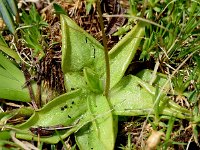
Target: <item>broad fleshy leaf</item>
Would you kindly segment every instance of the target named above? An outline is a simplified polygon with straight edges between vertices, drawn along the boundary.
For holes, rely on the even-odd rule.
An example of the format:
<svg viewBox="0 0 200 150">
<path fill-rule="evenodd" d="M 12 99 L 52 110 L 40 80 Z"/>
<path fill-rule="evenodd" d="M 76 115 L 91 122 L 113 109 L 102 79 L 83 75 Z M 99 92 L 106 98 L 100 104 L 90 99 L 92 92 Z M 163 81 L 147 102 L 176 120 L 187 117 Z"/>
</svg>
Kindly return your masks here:
<svg viewBox="0 0 200 150">
<path fill-rule="evenodd" d="M 119 82 L 124 75 L 129 65 L 133 59 L 143 37 L 145 33 L 145 24 L 141 22 L 138 23 L 138 24 L 133 27 L 133 29 L 124 36 L 109 52 L 110 64 L 110 79 L 111 83 L 110 84 L 110 88 L 111 88 Z M 105 73 L 103 77 L 104 79 L 105 77 Z"/>
<path fill-rule="evenodd" d="M 77 25 L 73 20 L 68 17 L 64 15 L 60 15 L 61 20 L 62 36 L 62 68 L 65 78 L 65 85 L 69 90 L 78 88 L 85 89 L 86 86 L 87 88 L 85 77 L 84 79 L 83 71 L 84 67 L 88 67 L 94 71 L 99 75 L 101 74 L 102 67 L 104 63 L 103 61 L 99 61 L 99 60 L 103 60 L 103 48 L 101 44 L 89 34 Z M 81 81 L 81 84 L 77 83 Z"/>
<path fill-rule="evenodd" d="M 32 115 L 30 119 L 23 124 L 19 125 L 18 128 L 23 131 L 22 132 L 17 134 L 17 137 L 22 139 L 31 140 L 33 139 L 36 140 L 38 139 L 37 135 L 35 135 L 29 130 L 32 126 L 36 128 L 40 126 L 44 127 L 61 126 L 69 126 L 73 125 L 76 127 L 68 130 L 70 131 L 63 130 L 59 133 L 62 138 L 64 138 L 68 136 L 79 128 L 78 123 L 81 122 L 80 126 L 84 126 L 82 124 L 86 122 L 78 120 L 83 118 L 81 116 L 85 114 L 87 110 L 87 96 L 83 95 L 81 91 L 77 90 L 72 92 L 64 94 L 54 99 L 41 109 L 37 111 Z M 41 134 L 40 140 L 49 143 L 56 143 L 60 140 L 59 136 L 54 133 L 53 135 L 45 136 L 43 137 Z M 23 134 L 23 132 L 25 133 L 27 134 Z M 86 118 L 87 119 L 87 115 Z"/>
<path fill-rule="evenodd" d="M 129 76 L 125 77 L 111 90 L 110 97 L 110 104 L 113 108 L 114 109 L 113 114 L 123 116 L 136 116 L 141 115 L 154 114 L 154 110 L 155 94 L 155 88 L 151 86 L 150 85 L 139 78 L 135 76 Z M 159 113 L 165 115 L 174 116 L 178 118 L 189 119 L 190 117 L 190 111 L 182 107 L 168 99 L 163 93 L 160 98 L 161 98 L 160 107 Z"/>
<path fill-rule="evenodd" d="M 64 15 L 60 15 L 61 20 L 62 36 L 62 65 L 63 73 L 71 72 L 80 71 L 85 67 L 89 67 L 94 70 L 98 72 L 97 67 L 98 62 L 99 59 L 103 59 L 103 48 L 101 44 L 89 34 L 77 25 L 73 20 L 68 17 Z"/>
<path fill-rule="evenodd" d="M 112 111 L 106 98 L 106 97 L 99 95 L 95 96 L 90 96 L 88 100 L 88 108 L 93 118 L 93 119 L 90 124 L 76 133 L 76 140 L 78 145 L 80 149 L 89 149 L 100 150 L 105 149 L 110 150 L 114 149 L 116 131 L 114 130 L 114 126 L 117 126 L 118 122 L 113 122 Z"/>
<path fill-rule="evenodd" d="M 61 14 L 62 40 L 62 68 L 66 79 L 71 80 L 67 74 L 68 73 L 72 74 L 72 72 L 79 71 L 81 72 L 86 66 L 96 72 L 104 83 L 105 77 L 105 62 L 103 52 L 103 48 L 101 44 L 95 39 L 78 26 L 75 22 L 68 17 Z M 133 58 L 140 44 L 141 39 L 144 35 L 145 23 L 138 23 L 126 36 L 109 51 L 110 64 L 111 84 L 111 88 L 123 77 L 125 72 Z"/>
<path fill-rule="evenodd" d="M 145 69 L 141 71 L 136 75 L 138 77 L 147 83 L 150 83 L 153 78 L 154 82 L 151 84 L 155 87 L 157 87 L 162 88 L 165 84 L 167 81 L 167 75 L 162 74 L 160 73 L 156 73 L 154 78 L 153 71 L 148 69 Z M 166 92 L 170 89 L 170 85 L 168 83 L 164 88 Z"/>
<path fill-rule="evenodd" d="M 100 79 L 97 73 L 96 73 L 91 69 L 86 67 L 85 69 L 84 67 L 83 73 L 84 71 L 84 76 L 87 84 L 91 91 L 95 92 L 96 93 L 103 93 L 103 81 L 101 80 Z"/>
</svg>

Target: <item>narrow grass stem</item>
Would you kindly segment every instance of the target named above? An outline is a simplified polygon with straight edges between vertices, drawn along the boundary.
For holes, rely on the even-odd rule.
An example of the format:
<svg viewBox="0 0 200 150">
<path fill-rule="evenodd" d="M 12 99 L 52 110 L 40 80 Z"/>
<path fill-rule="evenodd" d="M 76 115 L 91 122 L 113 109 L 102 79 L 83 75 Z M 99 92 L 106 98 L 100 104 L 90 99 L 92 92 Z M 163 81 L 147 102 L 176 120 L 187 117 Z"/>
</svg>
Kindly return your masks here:
<svg viewBox="0 0 200 150">
<path fill-rule="evenodd" d="M 99 14 L 99 20 L 102 33 L 103 43 L 104 48 L 104 52 L 106 67 L 106 80 L 104 92 L 104 94 L 107 98 L 109 90 L 110 86 L 110 71 L 109 58 L 108 53 L 107 40 L 106 35 L 104 29 L 104 24 L 102 14 L 99 0 L 96 1 L 97 6 L 97 10 Z"/>
<path fill-rule="evenodd" d="M 165 83 L 160 90 L 158 94 L 154 103 L 153 109 L 154 108 L 156 103 L 159 99 L 161 95 L 164 90 L 164 89 L 168 83 L 169 83 L 172 78 L 178 71 L 186 62 L 190 58 L 194 55 L 193 54 L 197 52 L 199 50 L 195 50 L 197 51 L 194 51 L 190 54 L 188 56 L 176 69 L 172 72 L 172 74 Z M 143 124 L 142 130 L 140 135 L 138 139 L 138 144 L 139 142 L 142 138 L 144 130 L 144 128 L 147 122 L 148 118 L 149 118 L 152 111 L 150 112 L 149 113 L 146 118 L 145 122 Z"/>
</svg>

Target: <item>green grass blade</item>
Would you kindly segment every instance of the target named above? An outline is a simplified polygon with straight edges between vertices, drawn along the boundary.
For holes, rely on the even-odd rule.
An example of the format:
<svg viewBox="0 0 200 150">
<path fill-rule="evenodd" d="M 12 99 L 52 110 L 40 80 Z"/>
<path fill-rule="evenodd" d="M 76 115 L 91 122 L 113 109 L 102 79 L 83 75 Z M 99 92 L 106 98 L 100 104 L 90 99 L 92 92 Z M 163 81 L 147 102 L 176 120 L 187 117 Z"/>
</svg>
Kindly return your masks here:
<svg viewBox="0 0 200 150">
<path fill-rule="evenodd" d="M 8 47 L 3 45 L 4 44 L 0 43 L 0 50 L 1 50 L 8 55 L 16 60 L 16 62 L 19 62 L 20 60 L 20 58 L 16 52 Z"/>
<path fill-rule="evenodd" d="M 22 101 L 29 102 L 30 100 L 28 89 L 26 88 L 23 89 L 23 86 L 25 82 L 25 78 L 23 73 L 8 59 L 1 53 L 0 54 L 0 98 L 2 98 L 12 100 Z"/>
<path fill-rule="evenodd" d="M 17 6 L 15 0 L 6 0 L 7 3 L 12 11 L 12 14 L 16 16 L 17 14 Z"/>
<path fill-rule="evenodd" d="M 24 75 L 20 69 L 16 66 L 8 59 L 4 56 L 2 55 L 4 54 L 0 53 L 0 64 L 5 70 L 6 71 L 16 79 L 19 83 L 23 84 L 25 83 L 25 79 Z"/>
<path fill-rule="evenodd" d="M 7 7 L 6 9 L 6 6 L 4 2 L 2 1 L 4 0 L 0 0 L 0 12 L 3 18 L 3 19 L 11 33 L 14 34 L 15 30 L 14 22 L 13 18 L 12 18 L 10 13 L 9 12 Z"/>
<path fill-rule="evenodd" d="M 54 2 L 53 6 L 56 14 L 62 14 L 67 15 L 67 12 L 59 5 L 55 3 Z"/>
</svg>

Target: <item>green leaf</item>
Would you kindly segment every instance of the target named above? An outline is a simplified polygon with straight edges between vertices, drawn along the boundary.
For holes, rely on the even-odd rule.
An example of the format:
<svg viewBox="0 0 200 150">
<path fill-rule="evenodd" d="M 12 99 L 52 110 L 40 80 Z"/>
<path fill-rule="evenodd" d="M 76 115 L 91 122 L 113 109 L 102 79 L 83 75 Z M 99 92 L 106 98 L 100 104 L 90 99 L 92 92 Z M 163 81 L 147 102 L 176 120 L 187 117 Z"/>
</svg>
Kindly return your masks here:
<svg viewBox="0 0 200 150">
<path fill-rule="evenodd" d="M 150 83 L 152 79 L 155 79 L 152 85 L 155 87 L 157 87 L 157 86 L 161 89 L 165 84 L 167 81 L 167 75 L 165 75 L 161 73 L 156 73 L 154 78 L 153 73 L 153 71 L 148 69 L 145 69 L 141 71 L 136 75 L 138 77 L 147 83 Z M 164 87 L 164 91 L 169 91 L 170 87 L 170 85 L 168 84 Z"/>
<path fill-rule="evenodd" d="M 95 96 L 90 96 L 88 100 L 88 107 L 93 119 L 92 123 L 87 127 L 82 129 L 76 133 L 76 140 L 78 145 L 80 149 L 92 149 L 96 150 L 99 149 L 99 150 L 103 149 L 107 149 L 109 150 L 114 149 L 115 139 L 115 133 L 114 126 L 118 125 L 117 124 L 115 121 L 115 124 L 114 124 L 111 110 L 108 102 L 106 98 L 106 97 L 99 95 Z"/>
<path fill-rule="evenodd" d="M 117 115 L 128 116 L 134 116 L 143 115 L 154 114 L 154 110 L 153 109 L 155 106 L 154 101 L 155 103 L 154 97 L 155 99 L 155 88 L 151 86 L 147 83 L 143 81 L 139 78 L 135 76 L 127 76 L 122 79 L 111 91 L 110 96 L 110 104 L 113 108 L 114 109 L 113 114 Z M 160 116 L 161 114 L 165 115 L 174 116 L 178 118 L 189 119 L 190 117 L 190 111 L 186 109 L 183 108 L 177 104 L 171 101 L 163 94 L 159 97 L 161 98 L 160 107 Z"/>
<path fill-rule="evenodd" d="M 17 6 L 15 0 L 6 0 L 9 6 L 12 11 L 12 14 L 16 16 L 17 14 Z"/>
<path fill-rule="evenodd" d="M 29 94 L 28 89 L 22 89 L 22 87 L 19 83 L 18 81 L 9 79 L 9 78 L 4 77 L 0 75 L 0 84 L 1 82 L 0 89 L 0 98 L 2 98 L 12 100 L 25 102 L 29 102 L 31 101 L 30 98 Z"/>
<path fill-rule="evenodd" d="M 72 91 L 76 89 L 83 89 L 81 90 L 86 91 L 88 90 L 85 79 L 83 75 L 83 72 L 79 71 L 81 72 L 76 71 L 78 72 L 72 72 L 66 73 L 64 74 L 65 80 L 65 88 L 69 90 L 70 91 Z"/>
<path fill-rule="evenodd" d="M 19 62 L 20 61 L 20 57 L 18 56 L 17 52 L 16 52 L 8 47 L 8 46 L 3 37 L 1 33 L 0 34 L 0 50 L 1 50 L 8 55 L 16 60 L 16 62 Z"/>
<path fill-rule="evenodd" d="M 62 65 L 63 73 L 71 72 L 80 71 L 85 67 L 89 67 L 95 71 L 99 72 L 98 63 L 100 62 L 97 60 L 101 59 L 102 60 L 104 55 L 103 50 L 103 46 L 95 39 L 89 34 L 77 25 L 73 20 L 68 17 L 64 15 L 61 15 L 60 18 L 61 18 L 62 38 Z"/>
<path fill-rule="evenodd" d="M 30 98 L 29 93 L 27 88 L 23 88 L 23 86 L 25 82 L 25 78 L 23 73 L 9 60 L 1 53 L 0 54 L 0 91 L 0 98 L 8 99 L 11 100 L 24 101 L 29 102 L 30 100 Z"/>
<path fill-rule="evenodd" d="M 96 0 L 86 0 L 86 14 L 89 14 L 92 8 L 93 4 L 95 4 Z"/>
<path fill-rule="evenodd" d="M 15 32 L 14 20 L 13 19 L 9 11 L 9 8 L 6 8 L 6 6 L 4 2 L 4 0 L 0 0 L 0 12 L 3 19 L 11 33 L 14 34 Z"/>
<path fill-rule="evenodd" d="M 1 33 L 0 34 L 0 50 L 1 50 L 8 55 L 13 58 L 18 62 L 20 61 L 20 59 L 17 53 L 18 52 L 16 52 L 8 47 L 8 46 Z"/>
<path fill-rule="evenodd" d="M 140 44 L 141 39 L 143 38 L 145 29 L 145 25 L 141 22 L 140 22 L 128 33 L 110 50 L 112 51 L 109 51 L 110 63 L 110 67 L 111 81 L 110 86 L 111 88 L 119 82 L 123 76 L 129 65 L 133 59 L 138 48 Z M 105 73 L 103 77 L 105 80 Z"/>
<path fill-rule="evenodd" d="M 15 62 L 20 62 L 20 58 L 18 54 L 13 50 L 11 49 L 7 46 L 5 46 L 0 43 L 0 50 L 1 50 L 5 53 L 11 57 L 17 61 Z"/>
<path fill-rule="evenodd" d="M 28 121 L 27 121 L 17 127 L 25 133 L 19 133 L 18 132 L 17 137 L 21 139 L 32 140 L 36 140 L 37 142 L 38 138 L 37 135 L 33 135 L 30 131 L 30 127 L 39 127 L 37 126 L 47 127 L 59 125 L 65 126 L 69 126 L 74 124 L 74 122 L 83 122 L 79 121 L 78 120 L 83 117 L 80 116 L 84 115 L 87 110 L 87 103 L 86 99 L 87 97 L 79 90 L 77 90 L 72 92 L 61 95 L 50 102 L 41 109 L 35 112 Z M 53 135 L 47 136 L 42 136 L 40 137 L 40 141 L 50 143 L 55 143 L 59 142 L 60 138 L 59 136 L 54 133 Z M 65 130 L 60 132 L 59 133 L 62 139 L 65 138 L 77 130 L 78 130 L 79 126 L 75 126 L 77 127 L 70 129 L 66 131 Z"/>
<path fill-rule="evenodd" d="M 7 46 L 7 44 L 5 40 L 2 35 L 1 33 L 0 35 L 0 44 L 4 46 Z"/>
<path fill-rule="evenodd" d="M 16 66 L 8 59 L 4 56 L 2 55 L 4 54 L 0 53 L 0 64 L 5 70 L 7 72 L 15 78 L 15 80 L 16 80 L 22 84 L 26 83 L 25 82 L 25 78 L 24 75 L 17 66 Z"/>
<path fill-rule="evenodd" d="M 0 139 L 3 140 L 7 140 L 11 138 L 10 133 L 9 131 L 1 131 L 0 134 Z"/>
<path fill-rule="evenodd" d="M 84 127 L 80 129 L 76 135 L 76 142 L 80 150 L 89 149 L 100 150 L 104 150 L 106 149 L 104 144 L 102 142 L 98 137 L 97 133 L 92 130 L 95 130 L 91 128 L 89 123 L 89 125 Z"/>
<path fill-rule="evenodd" d="M 84 100 L 85 96 L 83 95 L 82 95 L 80 90 L 77 90 L 72 92 L 61 95 L 50 102 L 41 109 L 34 114 L 26 123 L 20 126 L 21 130 L 22 129 L 29 127 L 30 125 L 33 126 L 44 126 L 44 127 L 48 126 L 61 125 L 69 125 L 75 121 L 77 117 L 80 117 L 86 110 L 86 102 L 84 102 L 85 98 Z"/>
<path fill-rule="evenodd" d="M 42 18 L 37 11 L 34 5 L 30 8 L 29 14 L 24 11 L 23 10 L 21 18 L 24 23 L 25 26 L 27 26 L 26 28 L 22 28 L 21 31 L 21 33 L 23 37 L 26 42 L 26 44 L 28 47 L 33 49 L 33 57 L 38 57 L 39 59 L 39 60 L 44 57 L 45 54 L 43 50 L 42 40 L 44 43 L 44 40 L 42 38 L 42 28 L 49 25 L 44 21 L 43 22 Z"/>
<path fill-rule="evenodd" d="M 102 45 L 95 39 L 78 26 L 75 22 L 68 17 L 63 15 L 61 15 L 62 41 L 62 66 L 63 72 L 68 79 L 71 80 L 66 75 L 66 73 L 71 72 L 82 71 L 84 67 L 88 67 L 94 71 L 101 77 L 103 83 L 105 79 L 105 65 Z M 111 75 L 111 88 L 123 77 L 126 70 L 128 66 L 132 60 L 143 36 L 144 36 L 144 24 L 139 23 L 109 52 L 110 61 Z M 77 42 L 77 38 L 79 39 Z"/>
<path fill-rule="evenodd" d="M 60 18 L 61 18 L 62 38 L 62 69 L 65 76 L 65 85 L 68 89 L 72 89 L 81 88 L 85 90 L 87 89 L 86 81 L 84 77 L 83 71 L 84 67 L 87 67 L 91 69 L 95 72 L 96 72 L 97 76 L 100 76 L 102 69 L 101 69 L 104 62 L 98 60 L 103 60 L 104 54 L 102 45 L 95 39 L 81 28 L 72 20 L 68 17 L 64 15 L 61 15 Z"/>
<path fill-rule="evenodd" d="M 53 6 L 56 14 L 62 14 L 67 15 L 66 11 L 59 5 L 55 3 L 54 2 Z"/>
<path fill-rule="evenodd" d="M 92 3 L 88 2 L 86 4 L 86 14 L 89 14 L 92 7 Z"/>
<path fill-rule="evenodd" d="M 84 68 L 83 73 L 84 71 L 84 75 L 87 85 L 88 87 L 89 85 L 90 90 L 97 93 L 103 93 L 103 83 L 100 79 L 99 81 L 99 77 L 98 74 L 97 74 L 92 70 L 89 68 Z"/>
<path fill-rule="evenodd" d="M 60 141 L 60 137 L 63 139 L 75 132 L 85 127 L 90 122 L 94 123 L 93 129 L 98 129 L 98 137 L 100 141 L 110 147 L 113 147 L 115 139 L 116 133 L 116 128 L 117 126 L 116 117 L 114 123 L 112 117 L 112 110 L 110 110 L 109 104 L 104 96 L 98 95 L 97 96 L 93 94 L 89 95 L 84 94 L 81 90 L 77 90 L 72 92 L 64 94 L 54 99 L 41 109 L 35 112 L 28 121 L 18 126 L 16 126 L 19 130 L 16 135 L 17 138 L 28 140 L 33 140 L 37 141 L 39 138 L 28 130 L 32 127 L 36 127 L 40 126 L 45 127 L 49 127 L 58 125 L 69 126 L 73 125 L 75 126 L 67 130 L 58 131 L 60 135 L 54 134 L 49 136 L 40 136 L 40 141 L 50 143 L 56 143 Z M 91 109 L 87 111 L 87 98 Z M 96 134 L 97 130 L 92 133 Z M 109 144 L 106 142 L 110 142 Z"/>
</svg>

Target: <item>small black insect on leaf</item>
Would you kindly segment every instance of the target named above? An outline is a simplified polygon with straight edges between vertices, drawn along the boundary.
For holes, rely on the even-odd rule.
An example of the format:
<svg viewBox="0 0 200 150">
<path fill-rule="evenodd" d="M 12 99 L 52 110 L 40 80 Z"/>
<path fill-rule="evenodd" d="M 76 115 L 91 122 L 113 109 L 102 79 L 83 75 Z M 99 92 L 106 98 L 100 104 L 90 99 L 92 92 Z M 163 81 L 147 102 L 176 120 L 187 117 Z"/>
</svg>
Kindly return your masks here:
<svg viewBox="0 0 200 150">
<path fill-rule="evenodd" d="M 68 114 L 68 118 L 71 118 L 70 114 L 69 116 Z"/>
<path fill-rule="evenodd" d="M 75 102 L 73 100 L 71 104 L 75 104 Z"/>
</svg>

